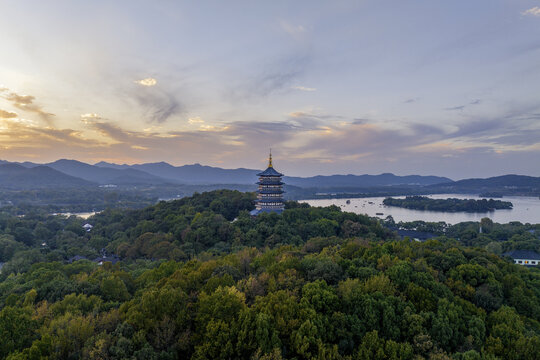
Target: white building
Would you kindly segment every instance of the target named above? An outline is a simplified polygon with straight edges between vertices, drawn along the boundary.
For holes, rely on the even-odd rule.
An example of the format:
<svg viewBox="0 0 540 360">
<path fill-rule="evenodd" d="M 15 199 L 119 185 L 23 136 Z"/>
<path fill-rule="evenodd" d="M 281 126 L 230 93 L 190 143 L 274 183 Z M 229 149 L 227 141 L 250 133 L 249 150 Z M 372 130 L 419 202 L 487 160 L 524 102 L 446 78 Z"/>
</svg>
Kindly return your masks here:
<svg viewBox="0 0 540 360">
<path fill-rule="evenodd" d="M 515 264 L 526 266 L 540 266 L 540 254 L 533 251 L 527 250 L 514 250 L 503 254 L 503 256 L 507 256 L 512 258 Z"/>
</svg>

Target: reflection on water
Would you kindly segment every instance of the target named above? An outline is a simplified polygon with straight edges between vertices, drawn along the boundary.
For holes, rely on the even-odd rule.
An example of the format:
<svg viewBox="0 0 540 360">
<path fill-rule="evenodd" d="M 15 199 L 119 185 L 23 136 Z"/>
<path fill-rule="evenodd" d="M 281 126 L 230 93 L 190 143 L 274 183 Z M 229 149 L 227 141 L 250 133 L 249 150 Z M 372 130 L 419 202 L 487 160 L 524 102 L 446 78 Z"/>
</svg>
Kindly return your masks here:
<svg viewBox="0 0 540 360">
<path fill-rule="evenodd" d="M 473 213 L 459 212 L 451 213 L 445 212 L 425 211 L 386 206 L 381 203 L 385 197 L 378 197 L 350 199 L 349 204 L 347 199 L 332 199 L 300 200 L 300 202 L 305 202 L 313 206 L 322 206 L 337 205 L 344 211 L 352 212 L 360 214 L 366 214 L 372 217 L 384 218 L 390 214 L 396 222 L 420 220 L 431 222 L 436 222 L 443 221 L 450 224 L 454 224 L 467 221 L 480 221 L 481 218 L 487 217 L 498 223 L 507 223 L 513 221 L 519 221 L 523 223 L 540 223 L 540 199 L 533 197 L 505 197 L 500 200 L 513 202 L 513 209 L 509 210 L 496 210 L 491 212 L 481 213 Z M 448 194 L 427 195 L 428 197 L 436 199 L 456 198 L 461 199 L 479 199 L 478 195 Z M 403 196 L 395 198 L 405 198 Z"/>
</svg>

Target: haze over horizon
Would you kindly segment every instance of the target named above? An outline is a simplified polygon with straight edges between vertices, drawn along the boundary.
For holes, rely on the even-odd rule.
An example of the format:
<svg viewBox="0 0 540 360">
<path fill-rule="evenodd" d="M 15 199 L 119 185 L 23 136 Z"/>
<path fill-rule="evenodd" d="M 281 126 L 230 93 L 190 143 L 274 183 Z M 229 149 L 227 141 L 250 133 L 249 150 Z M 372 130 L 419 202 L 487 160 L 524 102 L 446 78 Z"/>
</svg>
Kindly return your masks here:
<svg viewBox="0 0 540 360">
<path fill-rule="evenodd" d="M 256 3 L 247 1 L 182 4 L 172 1 L 92 1 L 30 1 L 0 2 L 0 42 L 3 55 L 0 59 L 0 160 L 46 163 L 65 157 L 93 164 L 102 161 L 131 164 L 164 161 L 174 165 L 198 163 L 225 168 L 263 168 L 271 146 L 277 169 L 289 176 L 392 173 L 446 176 L 454 180 L 514 173 L 540 177 L 540 0 L 492 0 L 441 2 L 361 1 L 322 2 L 314 1 Z"/>
</svg>

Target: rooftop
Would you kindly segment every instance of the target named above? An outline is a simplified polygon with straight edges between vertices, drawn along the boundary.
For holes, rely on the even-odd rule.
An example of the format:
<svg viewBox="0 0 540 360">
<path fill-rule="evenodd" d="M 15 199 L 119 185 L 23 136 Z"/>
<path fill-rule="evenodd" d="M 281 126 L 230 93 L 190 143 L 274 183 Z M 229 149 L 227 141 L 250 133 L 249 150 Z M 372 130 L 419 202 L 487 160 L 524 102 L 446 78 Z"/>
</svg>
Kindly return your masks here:
<svg viewBox="0 0 540 360">
<path fill-rule="evenodd" d="M 512 251 L 504 253 L 503 256 L 508 256 L 514 259 L 519 259 L 536 260 L 540 260 L 540 254 L 536 253 L 535 251 L 525 250 L 512 250 Z"/>
<path fill-rule="evenodd" d="M 277 171 L 271 166 L 269 166 L 266 170 L 262 172 L 257 174 L 257 176 L 277 176 L 279 177 L 284 175 L 282 174 Z"/>
</svg>

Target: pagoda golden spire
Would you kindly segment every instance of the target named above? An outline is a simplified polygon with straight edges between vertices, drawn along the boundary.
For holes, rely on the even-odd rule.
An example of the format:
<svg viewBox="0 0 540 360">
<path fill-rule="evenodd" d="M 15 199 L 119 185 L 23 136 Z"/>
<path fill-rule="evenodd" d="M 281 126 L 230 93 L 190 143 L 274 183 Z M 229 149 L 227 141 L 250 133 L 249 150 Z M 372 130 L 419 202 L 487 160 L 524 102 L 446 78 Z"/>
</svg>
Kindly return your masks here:
<svg viewBox="0 0 540 360">
<path fill-rule="evenodd" d="M 272 168 L 273 167 L 272 163 L 272 159 L 271 148 L 270 149 L 269 159 L 269 163 L 268 167 Z"/>
</svg>

